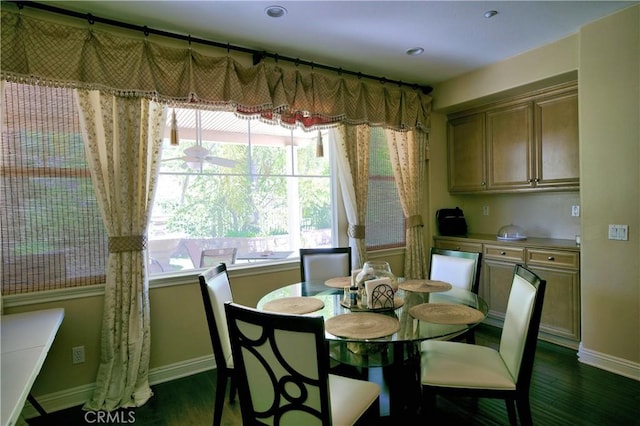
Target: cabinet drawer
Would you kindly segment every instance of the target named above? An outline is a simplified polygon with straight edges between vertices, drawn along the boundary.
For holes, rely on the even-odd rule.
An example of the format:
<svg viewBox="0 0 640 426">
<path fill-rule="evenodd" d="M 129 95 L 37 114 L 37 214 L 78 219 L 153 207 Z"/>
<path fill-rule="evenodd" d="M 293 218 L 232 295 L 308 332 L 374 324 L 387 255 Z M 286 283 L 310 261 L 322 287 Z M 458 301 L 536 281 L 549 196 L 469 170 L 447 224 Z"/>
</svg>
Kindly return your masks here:
<svg viewBox="0 0 640 426">
<path fill-rule="evenodd" d="M 490 245 L 486 244 L 484 247 L 484 252 L 483 254 L 485 258 L 501 260 L 510 261 L 518 263 L 524 263 L 525 259 L 525 249 L 521 247 L 501 246 L 494 245 Z"/>
<path fill-rule="evenodd" d="M 456 241 L 448 240 L 435 240 L 435 247 L 441 249 L 461 251 L 469 252 L 482 253 L 482 244 L 478 243 L 473 243 Z"/>
<path fill-rule="evenodd" d="M 531 265 L 559 267 L 574 269 L 579 269 L 579 253 L 577 252 L 553 250 L 533 249 L 527 249 L 527 257 L 526 264 Z"/>
</svg>

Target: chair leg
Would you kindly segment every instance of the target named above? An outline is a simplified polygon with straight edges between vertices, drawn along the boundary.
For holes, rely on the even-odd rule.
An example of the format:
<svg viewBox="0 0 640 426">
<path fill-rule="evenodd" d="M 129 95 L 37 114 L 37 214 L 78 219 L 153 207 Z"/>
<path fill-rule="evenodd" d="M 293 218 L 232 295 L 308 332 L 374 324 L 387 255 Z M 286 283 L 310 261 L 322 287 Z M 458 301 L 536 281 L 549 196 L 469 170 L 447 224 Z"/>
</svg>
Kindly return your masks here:
<svg viewBox="0 0 640 426">
<path fill-rule="evenodd" d="M 427 387 L 422 386 L 422 400 L 421 413 L 432 413 L 436 406 L 436 392 Z"/>
<path fill-rule="evenodd" d="M 475 344 L 476 342 L 475 337 L 475 333 L 473 329 L 471 329 L 466 333 L 466 337 L 467 343 L 471 344 Z"/>
<path fill-rule="evenodd" d="M 236 396 L 237 392 L 237 387 L 235 378 L 232 374 L 229 379 L 230 381 L 230 394 L 229 399 L 230 403 L 236 402 L 235 401 Z"/>
<path fill-rule="evenodd" d="M 507 411 L 510 425 L 516 426 L 518 424 L 516 412 L 515 401 L 510 398 L 506 398 L 505 401 Z"/>
<path fill-rule="evenodd" d="M 527 395 L 516 400 L 516 404 L 521 425 L 526 426 L 532 426 L 532 417 L 531 413 L 529 399 Z"/>
<path fill-rule="evenodd" d="M 216 388 L 215 402 L 214 413 L 213 426 L 221 426 L 222 410 L 223 410 L 226 391 L 227 375 L 218 373 Z"/>
</svg>

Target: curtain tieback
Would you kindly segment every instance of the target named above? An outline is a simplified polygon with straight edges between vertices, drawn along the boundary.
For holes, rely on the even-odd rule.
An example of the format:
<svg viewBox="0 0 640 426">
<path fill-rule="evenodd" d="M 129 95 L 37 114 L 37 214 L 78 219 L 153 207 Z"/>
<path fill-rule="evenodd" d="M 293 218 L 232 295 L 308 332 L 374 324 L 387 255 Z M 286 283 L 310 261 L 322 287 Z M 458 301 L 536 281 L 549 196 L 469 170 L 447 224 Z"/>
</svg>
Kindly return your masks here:
<svg viewBox="0 0 640 426">
<path fill-rule="evenodd" d="M 365 237 L 365 225 L 354 225 L 350 224 L 348 228 L 348 236 L 355 239 L 364 239 Z"/>
<path fill-rule="evenodd" d="M 407 228 L 411 228 L 420 226 L 424 226 L 422 218 L 422 216 L 418 214 L 419 215 L 413 215 L 406 218 L 407 224 Z"/>
<path fill-rule="evenodd" d="M 109 252 L 114 253 L 136 251 L 141 251 L 147 248 L 147 237 L 144 235 L 139 235 L 137 236 L 125 236 L 109 237 Z"/>
</svg>

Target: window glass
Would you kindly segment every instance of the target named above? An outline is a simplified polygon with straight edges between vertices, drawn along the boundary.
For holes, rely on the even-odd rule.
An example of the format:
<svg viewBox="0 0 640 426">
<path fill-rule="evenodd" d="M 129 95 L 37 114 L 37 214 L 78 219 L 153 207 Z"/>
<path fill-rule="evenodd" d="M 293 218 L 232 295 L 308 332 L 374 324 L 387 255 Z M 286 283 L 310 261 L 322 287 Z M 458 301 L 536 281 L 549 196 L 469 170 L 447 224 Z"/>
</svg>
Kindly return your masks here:
<svg viewBox="0 0 640 426">
<path fill-rule="evenodd" d="M 180 145 L 172 146 L 167 138 L 164 142 L 158 188 L 155 199 L 149 235 L 153 272 L 167 272 L 204 267 L 203 251 L 220 254 L 220 259 L 229 264 L 279 260 L 297 256 L 299 247 L 332 246 L 332 213 L 331 172 L 328 149 L 322 157 L 315 156 L 318 132 L 305 132 L 300 129 L 289 129 L 238 116 L 231 112 L 188 109 L 176 109 Z"/>
</svg>

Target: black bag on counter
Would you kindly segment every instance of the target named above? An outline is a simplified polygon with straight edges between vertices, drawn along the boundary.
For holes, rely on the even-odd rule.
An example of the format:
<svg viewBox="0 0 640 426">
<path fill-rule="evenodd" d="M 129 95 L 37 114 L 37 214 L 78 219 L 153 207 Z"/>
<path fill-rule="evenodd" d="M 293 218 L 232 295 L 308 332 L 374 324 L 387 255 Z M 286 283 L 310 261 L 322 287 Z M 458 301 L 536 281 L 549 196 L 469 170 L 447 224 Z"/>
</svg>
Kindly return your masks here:
<svg viewBox="0 0 640 426">
<path fill-rule="evenodd" d="M 463 211 L 457 207 L 455 208 L 446 208 L 437 210 L 436 217 L 439 233 L 443 236 L 467 236 L 467 226 Z"/>
</svg>

